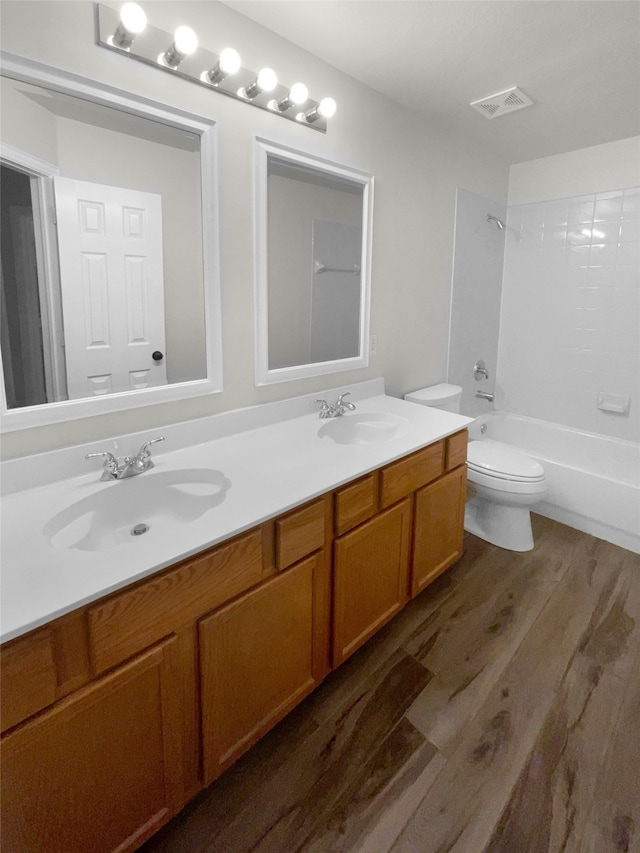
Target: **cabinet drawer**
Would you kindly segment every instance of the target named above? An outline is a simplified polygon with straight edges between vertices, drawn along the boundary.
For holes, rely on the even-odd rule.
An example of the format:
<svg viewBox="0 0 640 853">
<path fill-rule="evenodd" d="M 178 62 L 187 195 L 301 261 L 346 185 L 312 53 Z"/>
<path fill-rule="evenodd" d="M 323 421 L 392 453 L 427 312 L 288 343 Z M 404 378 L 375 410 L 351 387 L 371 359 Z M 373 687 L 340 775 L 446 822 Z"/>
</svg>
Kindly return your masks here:
<svg viewBox="0 0 640 853">
<path fill-rule="evenodd" d="M 1 702 L 1 713 L 2 731 L 6 730 L 39 711 L 57 699 L 57 684 L 52 635 L 50 629 L 44 628 L 3 646 L 1 651 L 0 664 L 2 681 Z"/>
<path fill-rule="evenodd" d="M 88 619 L 91 655 L 96 672 L 101 672 L 158 641 L 186 623 L 199 617 L 202 613 L 213 610 L 258 583 L 262 578 L 262 532 L 257 529 L 225 545 L 219 547 L 205 556 L 186 562 L 174 569 L 157 575 L 140 585 L 88 610 Z"/>
<path fill-rule="evenodd" d="M 451 436 L 446 439 L 445 466 L 445 470 L 449 471 L 465 463 L 467 456 L 468 430 L 464 430 Z"/>
<path fill-rule="evenodd" d="M 394 462 L 382 469 L 381 476 L 381 507 L 385 508 L 393 504 L 440 476 L 444 469 L 444 441 L 440 441 L 409 456 Z"/>
<path fill-rule="evenodd" d="M 376 474 L 371 474 L 339 490 L 335 496 L 335 534 L 339 536 L 372 517 L 377 509 L 377 478 Z"/>
<path fill-rule="evenodd" d="M 320 499 L 308 505 L 289 514 L 275 523 L 276 531 L 276 563 L 279 570 L 284 569 L 324 546 L 325 538 L 325 499 Z"/>
</svg>

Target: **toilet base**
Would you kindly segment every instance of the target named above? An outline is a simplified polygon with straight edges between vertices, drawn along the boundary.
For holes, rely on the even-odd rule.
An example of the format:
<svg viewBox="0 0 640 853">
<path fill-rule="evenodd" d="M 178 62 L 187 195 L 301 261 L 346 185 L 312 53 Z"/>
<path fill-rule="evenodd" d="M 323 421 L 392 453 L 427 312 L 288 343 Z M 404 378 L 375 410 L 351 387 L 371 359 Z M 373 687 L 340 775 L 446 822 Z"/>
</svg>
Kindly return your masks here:
<svg viewBox="0 0 640 853">
<path fill-rule="evenodd" d="M 532 550 L 534 545 L 529 508 L 520 506 L 506 506 L 487 501 L 476 496 L 465 505 L 464 529 L 469 532 L 488 542 L 504 549 L 521 552 Z"/>
</svg>

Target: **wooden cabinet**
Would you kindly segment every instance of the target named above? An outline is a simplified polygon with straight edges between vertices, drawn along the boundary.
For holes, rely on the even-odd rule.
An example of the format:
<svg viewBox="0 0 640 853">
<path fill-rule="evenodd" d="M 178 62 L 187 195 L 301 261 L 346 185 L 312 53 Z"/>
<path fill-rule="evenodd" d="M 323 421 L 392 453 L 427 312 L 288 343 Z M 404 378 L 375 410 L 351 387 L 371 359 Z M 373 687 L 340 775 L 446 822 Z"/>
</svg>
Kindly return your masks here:
<svg viewBox="0 0 640 853">
<path fill-rule="evenodd" d="M 462 555 L 464 510 L 466 487 L 466 468 L 458 467 L 432 484 L 424 487 L 417 492 L 415 500 L 415 514 L 411 590 L 412 597 L 417 594 Z"/>
<path fill-rule="evenodd" d="M 181 774 L 178 714 L 173 687 L 172 641 L 168 641 L 79 691 L 4 737 L 0 747 L 2 762 L 2 849 L 16 853 L 97 853 L 134 850 L 179 808 L 177 789 Z"/>
<path fill-rule="evenodd" d="M 340 664 L 404 606 L 408 596 L 409 553 L 411 530 L 411 501 L 406 499 L 336 540 L 334 547 L 334 593 L 333 666 Z"/>
<path fill-rule="evenodd" d="M 312 691 L 324 674 L 317 652 L 314 635 L 314 593 L 322 563 L 322 557 L 312 556 L 201 621 L 199 625 L 203 739 L 204 781 L 207 785 L 307 695 Z"/>
<path fill-rule="evenodd" d="M 212 781 L 321 682 L 332 666 L 340 664 L 461 554 L 465 482 L 466 435 L 466 430 L 403 458 L 217 546 L 58 619 L 2 647 L 2 848 L 17 853 L 77 853 L 134 850 L 203 787 Z"/>
</svg>

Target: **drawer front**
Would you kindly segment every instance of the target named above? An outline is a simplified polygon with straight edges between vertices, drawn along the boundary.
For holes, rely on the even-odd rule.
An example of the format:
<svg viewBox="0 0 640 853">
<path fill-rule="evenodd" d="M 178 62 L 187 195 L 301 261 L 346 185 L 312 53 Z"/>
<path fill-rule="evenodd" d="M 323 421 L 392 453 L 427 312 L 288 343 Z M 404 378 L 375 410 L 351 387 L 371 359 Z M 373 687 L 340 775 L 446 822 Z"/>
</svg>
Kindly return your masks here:
<svg viewBox="0 0 640 853">
<path fill-rule="evenodd" d="M 448 471 L 460 466 L 466 462 L 467 455 L 468 433 L 466 429 L 446 439 L 445 468 Z"/>
<path fill-rule="evenodd" d="M 440 441 L 409 456 L 394 462 L 382 469 L 381 476 L 381 505 L 384 509 L 412 493 L 422 486 L 434 480 L 442 474 L 444 469 L 444 441 Z"/>
<path fill-rule="evenodd" d="M 276 521 L 276 563 L 279 570 L 285 569 L 311 553 L 324 547 L 325 539 L 325 499 L 320 499 Z"/>
<path fill-rule="evenodd" d="M 370 474 L 354 483 L 339 490 L 335 496 L 335 534 L 339 536 L 372 517 L 377 509 L 377 478 L 376 474 Z"/>
<path fill-rule="evenodd" d="M 189 561 L 170 571 L 161 573 L 133 589 L 113 597 L 88 610 L 90 649 L 95 672 L 101 672 L 151 645 L 202 614 L 215 609 L 234 597 L 260 582 L 262 578 L 262 532 L 258 529 L 214 550 L 206 556 Z"/>
<path fill-rule="evenodd" d="M 52 636 L 49 629 L 45 628 L 3 646 L 0 657 L 0 663 L 2 683 L 1 698 L 1 713 L 2 731 L 6 730 L 39 711 L 57 699 L 57 681 Z"/>
</svg>

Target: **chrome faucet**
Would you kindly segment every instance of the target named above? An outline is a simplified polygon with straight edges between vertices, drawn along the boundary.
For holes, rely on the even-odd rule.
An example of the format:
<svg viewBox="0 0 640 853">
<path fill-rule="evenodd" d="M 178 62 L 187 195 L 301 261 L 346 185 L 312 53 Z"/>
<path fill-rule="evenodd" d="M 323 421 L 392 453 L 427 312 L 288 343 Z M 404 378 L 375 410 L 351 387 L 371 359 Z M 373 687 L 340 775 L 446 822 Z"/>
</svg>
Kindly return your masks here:
<svg viewBox="0 0 640 853">
<path fill-rule="evenodd" d="M 344 398 L 352 392 L 345 392 L 339 396 L 333 404 L 326 403 L 328 402 L 323 399 L 318 399 L 313 402 L 322 405 L 318 416 L 322 419 L 338 417 L 343 415 L 345 411 L 355 411 L 356 407 L 353 403 L 344 401 Z"/>
<path fill-rule="evenodd" d="M 86 454 L 85 459 L 101 457 L 105 458 L 101 477 L 101 481 L 109 481 L 115 479 L 123 479 L 135 476 L 154 467 L 149 448 L 152 444 L 165 440 L 163 436 L 144 442 L 136 456 L 127 456 L 122 459 L 116 458 L 111 452 L 107 451 Z"/>
<path fill-rule="evenodd" d="M 493 403 L 494 398 L 494 394 L 487 392 L 478 390 L 475 394 L 476 398 L 480 398 L 488 401 Z"/>
</svg>

